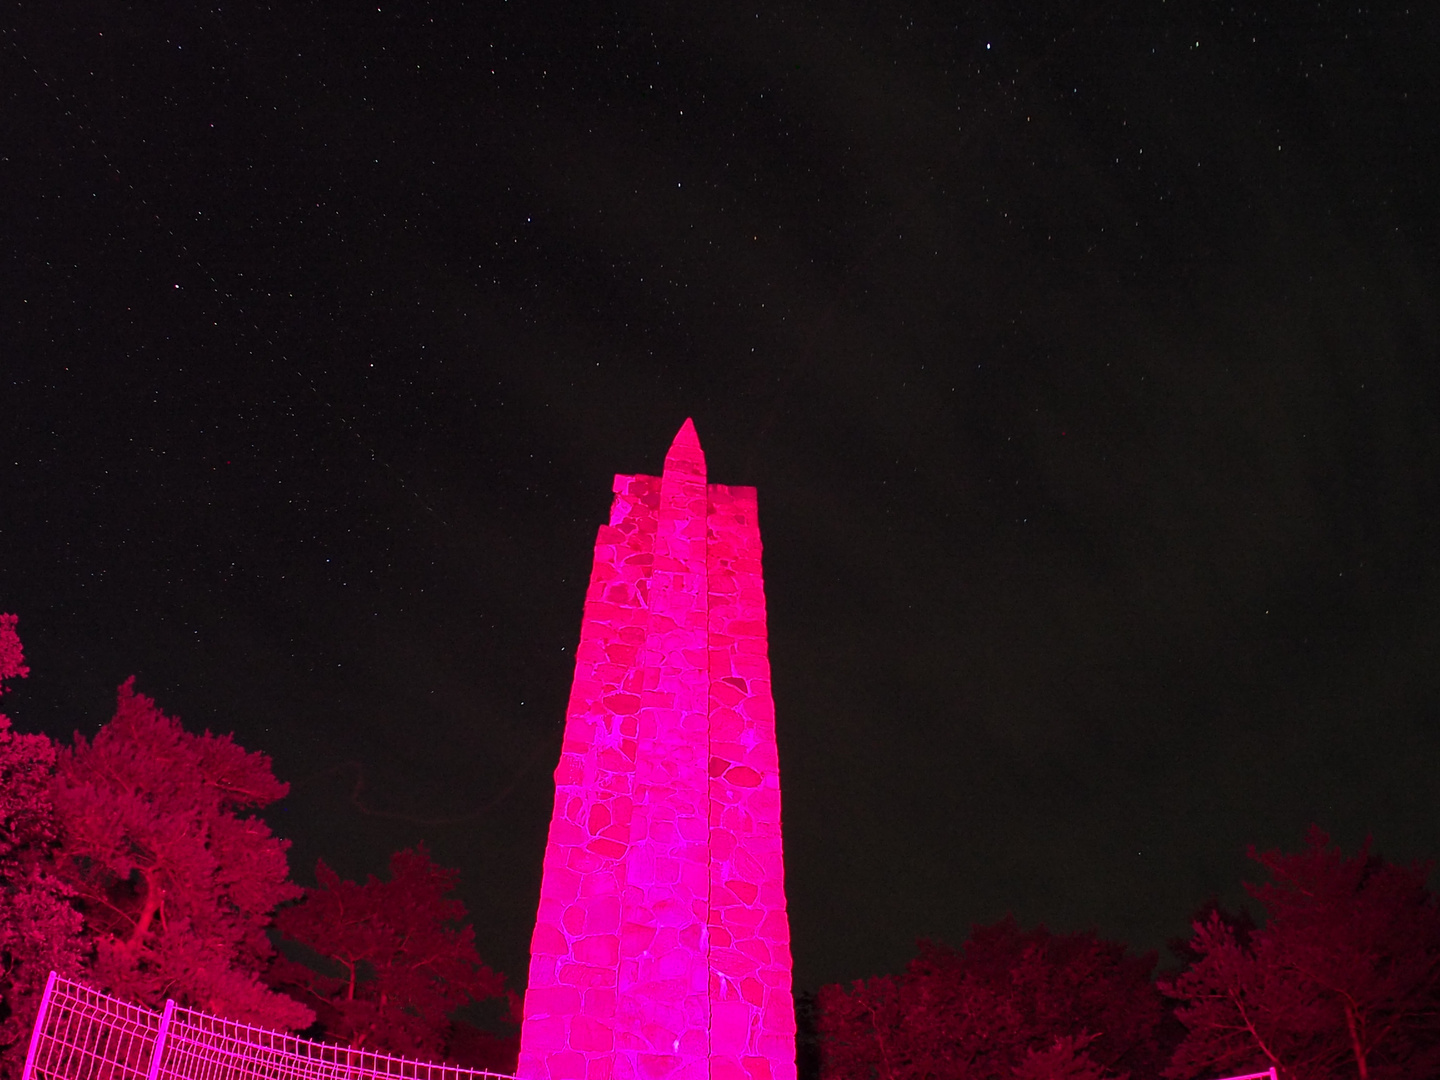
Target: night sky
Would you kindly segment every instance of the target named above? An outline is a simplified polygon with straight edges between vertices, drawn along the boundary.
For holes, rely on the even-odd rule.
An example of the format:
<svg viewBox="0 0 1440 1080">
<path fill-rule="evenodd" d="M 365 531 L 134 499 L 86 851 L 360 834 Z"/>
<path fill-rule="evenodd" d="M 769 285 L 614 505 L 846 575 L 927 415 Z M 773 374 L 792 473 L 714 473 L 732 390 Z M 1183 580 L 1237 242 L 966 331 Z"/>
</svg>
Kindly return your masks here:
<svg viewBox="0 0 1440 1080">
<path fill-rule="evenodd" d="M 1247 843 L 1296 849 L 1313 820 L 1352 850 L 1369 834 L 1391 859 L 1440 856 L 1440 28 L 1433 4 L 1118 2 L 626 3 L 151 3 L 45 0 L 0 15 L 0 611 L 16 612 L 32 673 L 5 701 L 20 729 L 94 733 L 128 674 L 167 711 L 268 753 L 293 792 L 268 814 L 305 883 L 319 855 L 347 877 L 383 871 L 390 851 L 424 840 L 440 863 L 458 867 L 482 954 L 521 987 L 591 548 L 617 472 L 657 472 L 677 427 L 693 415 L 716 482 L 759 487 L 798 986 L 898 970 L 922 935 L 952 942 L 1004 914 L 1159 949 L 1209 896 L 1238 903 Z"/>
</svg>

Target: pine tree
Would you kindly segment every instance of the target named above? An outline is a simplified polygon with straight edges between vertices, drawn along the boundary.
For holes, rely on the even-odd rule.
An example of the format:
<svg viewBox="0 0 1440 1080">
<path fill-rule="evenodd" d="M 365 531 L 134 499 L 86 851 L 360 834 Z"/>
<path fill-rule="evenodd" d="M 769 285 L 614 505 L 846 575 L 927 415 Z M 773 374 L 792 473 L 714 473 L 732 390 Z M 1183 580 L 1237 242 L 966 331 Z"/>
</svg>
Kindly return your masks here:
<svg viewBox="0 0 1440 1080">
<path fill-rule="evenodd" d="M 1386 1080 L 1437 1075 L 1440 1070 L 1440 907 L 1426 886 L 1429 866 L 1396 866 L 1371 854 L 1368 846 L 1348 860 L 1319 828 L 1311 828 L 1305 850 L 1295 854 L 1250 852 L 1271 873 L 1271 883 L 1245 887 L 1267 910 L 1265 925 L 1243 938 L 1217 913 L 1195 925 L 1192 966 L 1160 988 L 1181 1003 L 1176 1014 L 1189 1031 L 1165 1075 L 1174 1079 L 1277 1068 L 1283 1077 L 1299 1080 Z"/>
<path fill-rule="evenodd" d="M 371 876 L 363 886 L 342 879 L 322 861 L 316 865 L 317 888 L 307 890 L 303 902 L 280 910 L 275 923 L 283 935 L 328 961 L 334 974 L 327 975 L 291 960 L 278 959 L 272 968 L 271 983 L 290 991 L 315 1008 L 326 1037 L 357 1047 L 422 1057 L 445 1057 L 450 1051 L 454 1033 L 449 1016 L 466 1003 L 504 995 L 503 977 L 480 962 L 463 902 L 449 897 L 459 873 L 433 864 L 424 846 L 393 854 L 388 881 Z"/>
<path fill-rule="evenodd" d="M 19 1075 L 40 996 L 51 969 L 73 977 L 80 972 L 86 951 L 81 938 L 82 918 L 70 903 L 69 889 L 52 873 L 50 857 L 56 830 L 49 789 L 56 748 L 46 736 L 15 733 L 9 718 L 0 713 L 0 1018 L 0 1075 L 9 1080 Z M 0 615 L 0 694 L 6 692 L 5 680 L 28 675 L 14 615 Z"/>
<path fill-rule="evenodd" d="M 1013 1076 L 1088 1079 L 1152 1073 L 1163 1059 L 1159 1039 L 1164 1006 L 1149 979 L 1155 957 L 1129 958 L 1120 944 L 1103 941 L 1093 934 L 1054 935 L 1042 928 L 1024 932 L 1009 918 L 989 927 L 977 927 L 959 951 L 922 941 L 919 954 L 901 976 L 882 976 L 856 983 L 848 990 L 837 985 L 822 988 L 817 999 L 823 1080 L 932 1080 L 950 1078 L 1012 1080 Z"/>
<path fill-rule="evenodd" d="M 92 976 L 112 994 L 157 1007 L 167 998 L 240 1020 L 274 1028 L 299 1029 L 311 1023 L 314 1015 L 299 1003 L 266 987 L 258 976 L 274 952 L 265 933 L 275 907 L 302 891 L 288 880 L 287 841 L 273 837 L 265 823 L 251 813 L 284 796 L 288 787 L 274 778 L 268 757 L 243 750 L 228 736 L 189 733 L 134 689 L 132 678 L 119 687 L 116 715 L 89 743 L 77 733 L 74 745 L 59 752 L 52 789 L 58 825 L 57 867 L 75 897 L 95 945 Z"/>
</svg>

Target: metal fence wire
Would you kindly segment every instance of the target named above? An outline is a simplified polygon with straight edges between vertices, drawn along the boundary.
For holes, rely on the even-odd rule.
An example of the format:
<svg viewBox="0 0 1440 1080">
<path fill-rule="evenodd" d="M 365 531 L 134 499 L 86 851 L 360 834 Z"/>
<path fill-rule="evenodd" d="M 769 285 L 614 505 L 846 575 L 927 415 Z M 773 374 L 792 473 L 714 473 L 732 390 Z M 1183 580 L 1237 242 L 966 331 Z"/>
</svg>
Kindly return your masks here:
<svg viewBox="0 0 1440 1080">
<path fill-rule="evenodd" d="M 311 1040 L 248 1025 L 168 1002 L 159 1013 L 104 994 L 51 973 L 39 1007 L 21 1080 L 516 1080 L 510 1075 L 385 1055 Z M 1277 1080 L 1277 1069 L 1272 1069 L 1225 1080 Z"/>
<path fill-rule="evenodd" d="M 168 1002 L 160 1013 L 117 999 L 51 973 L 39 1008 L 21 1080 L 514 1080 L 505 1074 L 403 1058 L 319 1042 L 244 1024 Z"/>
</svg>

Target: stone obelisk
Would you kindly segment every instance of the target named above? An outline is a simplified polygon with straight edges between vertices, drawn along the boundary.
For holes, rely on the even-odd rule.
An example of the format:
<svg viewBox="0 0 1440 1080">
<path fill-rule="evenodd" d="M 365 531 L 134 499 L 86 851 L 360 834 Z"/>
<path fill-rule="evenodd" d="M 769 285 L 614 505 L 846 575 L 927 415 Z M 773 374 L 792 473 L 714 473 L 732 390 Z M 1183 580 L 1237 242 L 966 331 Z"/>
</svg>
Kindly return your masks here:
<svg viewBox="0 0 1440 1080">
<path fill-rule="evenodd" d="M 662 477 L 617 475 L 610 523 L 599 530 L 581 629 L 531 952 L 518 1070 L 523 1080 L 795 1080 L 795 1026 L 781 833 L 779 780 L 755 489 L 707 484 L 705 461 L 692 422 L 685 421 L 667 455 Z"/>
</svg>

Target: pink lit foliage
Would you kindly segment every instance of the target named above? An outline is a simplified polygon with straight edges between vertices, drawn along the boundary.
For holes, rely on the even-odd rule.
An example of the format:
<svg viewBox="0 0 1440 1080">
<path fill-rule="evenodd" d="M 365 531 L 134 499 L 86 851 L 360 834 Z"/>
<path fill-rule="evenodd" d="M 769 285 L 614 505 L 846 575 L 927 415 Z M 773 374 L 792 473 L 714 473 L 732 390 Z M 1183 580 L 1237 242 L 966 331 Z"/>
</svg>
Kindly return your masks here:
<svg viewBox="0 0 1440 1080">
<path fill-rule="evenodd" d="M 55 760 L 55 747 L 46 736 L 15 733 L 8 718 L 0 713 L 0 998 L 4 1018 L 0 1022 L 0 1077 L 15 1078 L 23 1064 L 27 1035 L 50 969 L 73 975 L 79 971 L 83 958 L 81 917 L 69 903 L 69 892 L 51 871 L 50 854 L 55 835 L 54 815 L 49 795 L 50 776 Z M 5 680 L 28 675 L 14 615 L 0 615 L 0 695 L 6 691 Z"/>
<path fill-rule="evenodd" d="M 16 630 L 18 616 L 11 614 L 0 614 L 0 695 L 9 689 L 3 685 L 9 679 L 27 677 L 30 669 L 23 662 L 23 649 L 21 641 Z"/>
<path fill-rule="evenodd" d="M 514 1067 L 514 1045 L 451 1021 L 451 1014 L 471 1002 L 505 996 L 504 979 L 480 961 L 463 902 L 451 897 L 459 872 L 435 865 L 423 846 L 393 854 L 388 881 L 371 876 L 363 886 L 342 879 L 322 861 L 316 866 L 317 887 L 306 890 L 303 902 L 280 910 L 275 925 L 288 939 L 301 944 L 332 967 L 329 975 L 280 956 L 268 976 L 270 982 L 313 1006 L 326 1038 L 361 1048 L 402 1055 L 458 1060 L 463 1065 L 508 1071 Z"/>
<path fill-rule="evenodd" d="M 1177 1016 L 1189 1030 L 1165 1075 L 1175 1080 L 1276 1068 L 1282 1080 L 1329 1080 L 1357 1076 L 1364 1080 L 1434 1076 L 1440 1073 L 1440 903 L 1427 886 L 1430 865 L 1397 866 L 1369 853 L 1368 846 L 1349 859 L 1317 828 L 1311 829 L 1304 852 L 1250 852 L 1270 873 L 1272 882 L 1246 888 L 1268 912 L 1263 928 L 1253 929 L 1215 913 L 1195 925 L 1189 948 L 1194 964 L 1160 989 L 1178 1000 Z"/>
<path fill-rule="evenodd" d="M 116 713 L 91 742 L 76 734 L 74 746 L 60 751 L 52 790 L 59 827 L 58 868 L 77 899 L 95 944 L 94 977 L 115 995 L 155 1007 L 168 998 L 250 1023 L 285 1029 L 304 1028 L 314 1020 L 310 1009 L 265 987 L 258 974 L 274 952 L 265 933 L 275 907 L 302 891 L 288 881 L 287 842 L 273 837 L 265 823 L 251 813 L 284 796 L 288 787 L 274 778 L 268 757 L 241 749 L 229 736 L 193 735 L 134 689 L 132 678 L 119 687 Z"/>
<path fill-rule="evenodd" d="M 817 1002 L 823 1080 L 922 1080 L 939 1075 L 1034 1080 L 1076 1080 L 1155 1075 L 1164 1059 L 1160 1036 L 1164 1006 L 1150 979 L 1156 956 L 1128 957 L 1122 945 L 1102 940 L 1092 933 L 1056 935 L 1042 928 L 1024 931 L 1009 917 L 994 925 L 975 928 L 964 946 L 957 950 L 926 942 L 901 976 L 878 976 L 846 987 L 822 987 Z"/>
<path fill-rule="evenodd" d="M 158 1010 L 166 1000 L 265 1028 L 299 1030 L 315 1022 L 311 1007 L 264 984 L 258 976 L 274 955 L 266 932 L 274 909 L 304 892 L 288 880 L 286 847 L 254 813 L 286 794 L 264 755 L 246 752 L 228 736 L 190 733 L 129 682 L 119 688 L 116 713 L 91 742 L 77 734 L 72 747 L 60 749 L 42 735 L 18 735 L 0 715 L 0 1080 L 16 1079 L 49 970 L 101 987 L 122 999 Z M 513 1068 L 512 1042 L 446 1019 L 458 1003 L 503 993 L 500 977 L 478 962 L 462 904 L 448 897 L 456 874 L 433 865 L 423 849 L 395 855 L 391 880 L 356 887 L 321 868 L 322 887 L 286 911 L 286 930 L 327 957 L 351 960 L 352 971 L 364 970 L 359 986 L 325 997 L 325 979 L 308 970 L 292 984 L 328 1012 L 328 1033 L 374 1050 L 408 1050 L 485 1067 Z M 27 674 L 14 616 L 0 616 L 0 683 Z"/>
</svg>

